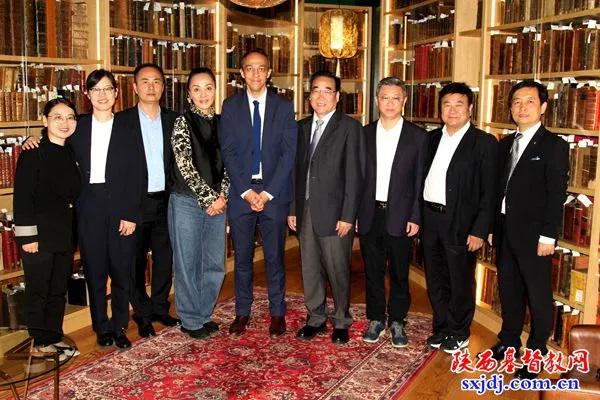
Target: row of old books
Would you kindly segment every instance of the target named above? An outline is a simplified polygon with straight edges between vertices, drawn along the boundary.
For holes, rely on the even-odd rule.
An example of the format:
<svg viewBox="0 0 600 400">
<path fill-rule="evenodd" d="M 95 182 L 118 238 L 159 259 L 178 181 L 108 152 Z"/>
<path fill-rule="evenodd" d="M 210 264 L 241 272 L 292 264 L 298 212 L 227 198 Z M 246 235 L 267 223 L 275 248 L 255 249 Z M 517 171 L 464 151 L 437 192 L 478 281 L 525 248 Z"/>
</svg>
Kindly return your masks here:
<svg viewBox="0 0 600 400">
<path fill-rule="evenodd" d="M 547 86 L 549 93 L 548 105 L 543 118 L 544 124 L 549 127 L 565 128 L 587 130 L 600 130 L 600 91 L 596 86 L 596 82 L 591 82 L 567 83 L 560 83 L 548 82 Z M 494 87 L 494 100 L 492 108 L 492 122 L 501 123 L 511 123 L 510 114 L 509 96 L 510 90 L 515 82 L 511 81 L 499 81 Z"/>
<path fill-rule="evenodd" d="M 483 276 L 481 284 L 481 295 L 479 301 L 484 303 L 490 306 L 490 307 L 496 314 L 501 315 L 501 306 L 497 281 L 497 271 L 490 268 L 485 267 L 483 270 Z"/>
<path fill-rule="evenodd" d="M 347 114 L 355 115 L 359 115 L 363 113 L 363 93 L 360 91 L 352 92 L 348 92 L 342 91 L 340 94 L 340 99 L 337 107 L 343 112 Z M 310 104 L 310 92 L 304 91 L 304 114 L 311 114 L 313 110 Z"/>
<path fill-rule="evenodd" d="M 580 311 L 558 301 L 553 302 L 552 321 L 552 332 L 550 338 L 551 341 L 562 348 L 568 348 L 569 344 L 569 333 L 572 327 L 580 323 Z"/>
<path fill-rule="evenodd" d="M 454 5 L 445 5 L 436 3 L 411 11 L 411 15 L 407 15 L 406 24 L 406 40 L 408 43 L 428 39 L 433 37 L 452 34 L 454 31 Z"/>
<path fill-rule="evenodd" d="M 2 268 L 3 272 L 11 272 L 22 269 L 19 247 L 15 239 L 14 229 L 13 231 L 14 224 L 11 213 L 10 215 L 5 208 L 0 211 L 0 234 L 2 257 Z"/>
<path fill-rule="evenodd" d="M 228 31 L 227 38 L 227 67 L 235 69 L 241 68 L 241 60 L 245 53 L 252 49 L 260 48 L 264 50 L 267 55 L 271 68 L 274 73 L 289 73 L 291 65 L 291 42 L 289 37 L 283 34 L 277 35 L 270 35 L 259 32 L 255 34 L 240 34 L 237 28 L 233 28 L 232 24 L 228 23 L 227 27 Z"/>
<path fill-rule="evenodd" d="M 415 118 L 441 118 L 439 111 L 439 97 L 443 84 L 438 82 L 434 83 L 411 85 L 407 85 L 407 102 L 405 106 L 405 114 Z M 473 93 L 473 108 L 471 114 L 473 120 L 477 120 L 478 110 L 478 103 L 479 92 L 478 88 L 474 88 Z"/>
<path fill-rule="evenodd" d="M 315 54 L 304 58 L 303 67 L 304 76 L 308 78 L 314 73 L 320 71 L 329 71 L 336 74 L 336 70 L 338 59 L 326 58 L 320 54 Z M 362 53 L 358 52 L 354 57 L 339 60 L 340 66 L 340 79 L 363 79 L 363 62 Z"/>
<path fill-rule="evenodd" d="M 18 141 L 14 136 L 7 139 L 0 139 L 0 188 L 9 188 L 14 187 L 14 178 L 16 169 L 17 161 L 22 149 L 21 144 L 21 137 Z"/>
<path fill-rule="evenodd" d="M 583 305 L 588 264 L 589 264 L 589 257 L 576 251 L 560 247 L 557 247 L 552 259 L 552 270 L 551 281 L 553 293 L 562 298 L 567 299 L 573 304 Z"/>
<path fill-rule="evenodd" d="M 114 65 L 134 67 L 143 63 L 155 63 L 167 70 L 169 69 L 188 70 L 198 66 L 204 66 L 214 69 L 216 64 L 216 50 L 214 46 L 155 40 L 123 36 L 111 36 L 110 40 L 111 46 L 111 64 Z"/>
<path fill-rule="evenodd" d="M 499 14 L 501 18 L 501 24 L 506 24 L 536 19 L 546 16 L 550 13 L 552 15 L 557 15 L 590 9 L 600 6 L 600 1 L 596 0 L 508 0 L 504 0 L 499 2 L 500 9 Z"/>
<path fill-rule="evenodd" d="M 494 265 L 496 264 L 496 247 L 491 245 L 485 240 L 483 246 L 476 252 L 476 256 L 477 260 L 482 261 L 489 264 Z"/>
<path fill-rule="evenodd" d="M 38 57 L 87 58 L 89 43 L 88 37 L 87 2 L 83 0 L 1 0 L 0 8 L 0 54 L 36 56 Z"/>
<path fill-rule="evenodd" d="M 570 147 L 569 154 L 570 165 L 569 180 L 569 186 L 580 188 L 595 189 L 595 180 L 598 149 L 598 139 L 595 137 L 588 137 L 582 136 L 570 135 L 566 137 Z"/>
<path fill-rule="evenodd" d="M 407 64 L 407 76 L 417 80 L 422 79 L 426 79 L 447 77 L 452 75 L 452 61 L 453 55 L 452 42 L 444 41 L 432 43 L 414 47 L 414 61 Z"/>
<path fill-rule="evenodd" d="M 35 120 L 41 119 L 44 107 L 47 101 L 58 96 L 64 97 L 74 102 L 79 112 L 84 112 L 89 109 L 89 101 L 83 93 L 85 76 L 85 72 L 77 68 L 61 67 L 45 67 L 41 66 L 31 67 L 11 67 L 5 66 L 0 68 L 0 122 L 11 122 Z"/>
<path fill-rule="evenodd" d="M 110 0 L 110 26 L 115 28 L 178 38 L 189 38 L 209 40 L 214 40 L 214 35 L 216 24 L 216 9 L 194 4 L 188 4 L 178 1 L 129 0 Z"/>
<path fill-rule="evenodd" d="M 576 245 L 586 247 L 590 246 L 592 227 L 593 204 L 594 198 L 583 194 L 575 195 L 570 193 L 563 207 L 563 219 L 561 229 L 561 238 Z"/>
<path fill-rule="evenodd" d="M 523 33 L 516 33 L 508 35 L 500 34 L 491 36 L 490 69 L 490 74 L 527 74 L 535 72 L 548 73 L 598 69 L 600 65 L 600 33 L 596 27 L 590 28 L 589 21 L 585 21 L 580 27 L 552 25 L 538 34 L 536 27 L 525 27 Z"/>
</svg>

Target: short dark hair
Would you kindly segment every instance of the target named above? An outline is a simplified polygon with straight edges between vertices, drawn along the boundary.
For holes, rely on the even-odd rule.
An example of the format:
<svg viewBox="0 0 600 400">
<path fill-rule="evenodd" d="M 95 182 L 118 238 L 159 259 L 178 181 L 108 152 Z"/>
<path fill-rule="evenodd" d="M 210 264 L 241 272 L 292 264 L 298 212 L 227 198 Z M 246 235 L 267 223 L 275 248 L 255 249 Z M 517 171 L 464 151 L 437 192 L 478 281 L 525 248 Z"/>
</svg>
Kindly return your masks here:
<svg viewBox="0 0 600 400">
<path fill-rule="evenodd" d="M 243 68 L 245 60 L 252 54 L 259 54 L 266 58 L 267 66 L 271 67 L 270 66 L 270 61 L 268 56 L 266 52 L 261 48 L 253 48 L 246 52 L 243 56 L 240 63 L 240 67 Z"/>
<path fill-rule="evenodd" d="M 537 89 L 539 99 L 541 104 L 546 103 L 548 99 L 548 91 L 546 87 L 542 84 L 533 80 L 529 79 L 528 80 L 524 80 L 520 82 L 513 85 L 509 93 L 508 104 L 510 109 L 512 102 L 513 97 L 515 92 L 523 88 L 533 88 Z"/>
<path fill-rule="evenodd" d="M 116 90 L 117 86 L 117 83 L 113 73 L 104 69 L 96 69 L 89 74 L 86 80 L 86 89 L 88 91 L 97 85 L 99 81 L 105 77 L 109 79 L 112 85 Z"/>
<path fill-rule="evenodd" d="M 135 68 L 133 73 L 134 77 L 134 81 L 138 82 L 137 81 L 137 77 L 140 71 L 145 68 L 152 68 L 159 72 L 164 83 L 165 77 L 163 69 L 158 65 L 154 63 L 144 63 L 139 65 Z"/>
<path fill-rule="evenodd" d="M 188 78 L 186 86 L 189 91 L 190 87 L 190 84 L 191 80 L 195 75 L 202 74 L 207 74 L 213 81 L 216 85 L 216 78 L 213 72 L 210 68 L 206 67 L 196 67 L 191 70 L 188 75 Z"/>
<path fill-rule="evenodd" d="M 443 98 L 447 95 L 454 94 L 458 94 L 467 96 L 468 101 L 468 105 L 472 105 L 474 100 L 473 92 L 468 85 L 463 82 L 451 82 L 443 87 L 439 95 L 439 102 L 438 107 L 441 111 L 441 106 Z"/>
<path fill-rule="evenodd" d="M 331 72 L 326 70 L 321 70 L 323 71 L 318 71 L 312 74 L 309 81 L 310 89 L 312 89 L 313 84 L 314 80 L 320 77 L 324 77 L 329 78 L 334 80 L 335 84 L 335 89 L 338 93 L 341 89 L 341 79 Z"/>
</svg>

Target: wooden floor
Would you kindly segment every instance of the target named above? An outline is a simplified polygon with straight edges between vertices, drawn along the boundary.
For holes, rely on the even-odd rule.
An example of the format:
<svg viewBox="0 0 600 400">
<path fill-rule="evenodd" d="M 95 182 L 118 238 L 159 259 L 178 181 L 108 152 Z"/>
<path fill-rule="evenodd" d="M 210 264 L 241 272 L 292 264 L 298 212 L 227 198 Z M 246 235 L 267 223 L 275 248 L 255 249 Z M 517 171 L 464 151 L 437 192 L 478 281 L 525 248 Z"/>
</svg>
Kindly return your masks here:
<svg viewBox="0 0 600 400">
<path fill-rule="evenodd" d="M 460 390 L 460 379 L 468 377 L 479 377 L 479 374 L 455 374 L 450 371 L 450 356 L 442 352 L 438 352 L 434 359 L 409 387 L 402 398 L 407 399 L 429 400 L 450 399 L 454 400 L 473 399 L 495 399 L 499 398 L 508 399 L 538 399 L 538 392 L 513 392 L 497 396 L 490 393 L 483 396 L 479 396 L 471 392 L 464 392 Z M 300 271 L 300 262 L 298 249 L 294 248 L 286 252 L 287 280 L 287 292 L 292 293 L 303 293 Z M 472 327 L 469 348 L 472 355 L 496 343 L 495 333 L 474 322 Z M 351 284 L 351 302 L 356 303 L 365 303 L 364 273 L 360 272 L 362 264 L 359 252 L 355 252 L 353 259 L 353 270 Z M 83 356 L 99 352 L 99 348 L 95 343 L 95 335 L 90 327 L 79 330 L 70 335 L 76 342 Z M 418 285 L 411 282 L 412 305 L 410 310 L 425 313 L 431 313 L 431 308 L 425 290 Z M 233 274 L 229 273 L 226 277 L 220 296 L 220 300 L 233 297 Z M 261 261 L 256 264 L 254 282 L 256 286 L 266 287 L 266 283 L 263 265 Z M 131 340 L 138 340 L 136 325 L 130 321 L 128 335 Z M 155 324 L 157 330 L 161 330 L 161 325 Z M 352 340 L 360 340 L 358 337 Z"/>
</svg>

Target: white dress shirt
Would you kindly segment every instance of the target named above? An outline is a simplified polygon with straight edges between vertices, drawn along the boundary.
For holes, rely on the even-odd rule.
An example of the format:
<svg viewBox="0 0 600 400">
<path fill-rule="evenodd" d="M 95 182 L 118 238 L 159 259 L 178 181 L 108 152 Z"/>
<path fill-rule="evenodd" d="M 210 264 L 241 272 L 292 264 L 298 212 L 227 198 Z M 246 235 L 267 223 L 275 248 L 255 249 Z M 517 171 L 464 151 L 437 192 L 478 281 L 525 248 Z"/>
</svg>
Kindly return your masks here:
<svg viewBox="0 0 600 400">
<path fill-rule="evenodd" d="M 105 173 L 107 156 L 111 135 L 114 118 L 103 122 L 98 121 L 93 115 L 92 117 L 91 143 L 90 164 L 90 184 L 105 183 Z"/>
<path fill-rule="evenodd" d="M 402 118 L 391 128 L 387 131 L 383 126 L 381 120 L 379 120 L 376 130 L 376 191 L 376 201 L 387 202 L 390 179 L 392 166 L 396 152 L 403 125 L 403 118 Z"/>
<path fill-rule="evenodd" d="M 449 165 L 456 150 L 465 134 L 470 127 L 471 123 L 469 120 L 465 125 L 452 135 L 448 134 L 446 124 L 442 129 L 442 136 L 428 174 L 425 181 L 424 194 L 424 201 L 446 205 L 446 176 Z"/>
<path fill-rule="evenodd" d="M 324 122 L 323 123 L 321 127 L 321 136 L 320 141 L 324 139 L 322 135 L 324 132 L 326 128 L 329 121 L 335 112 L 335 108 L 334 110 L 327 114 L 322 118 L 319 118 L 316 113 L 313 113 L 313 119 L 311 127 L 311 134 L 309 144 L 309 148 L 310 146 L 310 141 L 311 143 L 316 129 L 316 121 L 320 119 Z"/>
<path fill-rule="evenodd" d="M 538 122 L 538 123 L 530 128 L 527 129 L 523 132 L 519 132 L 517 129 L 517 133 L 521 133 L 523 136 L 519 140 L 519 148 L 517 160 L 517 164 L 525 150 L 531 141 L 533 137 L 540 127 L 542 122 Z M 539 242 L 545 244 L 555 244 L 555 239 L 540 235 Z M 501 214 L 506 214 L 506 197 L 504 197 L 502 201 L 501 210 Z M 504 188 L 501 189 L 504 190 Z"/>
<path fill-rule="evenodd" d="M 265 119 L 266 102 L 267 94 L 267 89 L 265 88 L 262 94 L 257 98 L 253 97 L 251 93 L 247 90 L 247 97 L 249 105 L 251 120 L 252 123 L 254 116 L 254 101 L 259 101 L 259 112 L 261 120 L 261 135 L 260 140 L 262 149 L 262 136 L 264 131 Z M 262 179 L 262 159 L 259 165 L 259 174 L 252 174 L 252 179 Z M 241 194 L 242 199 L 244 199 L 246 195 L 251 189 L 248 189 Z M 270 201 L 274 198 L 269 192 L 265 192 Z"/>
</svg>

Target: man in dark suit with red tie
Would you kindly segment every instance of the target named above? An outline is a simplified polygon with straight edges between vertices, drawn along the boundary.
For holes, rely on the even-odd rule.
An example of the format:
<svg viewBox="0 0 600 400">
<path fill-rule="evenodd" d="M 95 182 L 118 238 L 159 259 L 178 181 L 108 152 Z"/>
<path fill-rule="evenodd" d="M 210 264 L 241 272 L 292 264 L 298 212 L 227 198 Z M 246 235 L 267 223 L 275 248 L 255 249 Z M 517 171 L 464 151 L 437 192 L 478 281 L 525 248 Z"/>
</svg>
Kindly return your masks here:
<svg viewBox="0 0 600 400">
<path fill-rule="evenodd" d="M 419 231 L 421 224 L 421 195 L 423 186 L 425 161 L 428 154 L 428 136 L 426 131 L 403 118 L 402 113 L 406 100 L 406 87 L 403 81 L 395 77 L 387 77 L 378 83 L 376 99 L 381 118 L 363 128 L 366 141 L 366 168 L 362 199 L 358 215 L 358 227 L 366 277 L 366 309 L 369 325 L 363 336 L 363 340 L 370 343 L 377 342 L 385 331 L 386 315 L 393 347 L 404 347 L 408 345 L 408 338 L 405 331 L 406 318 L 411 302 L 408 279 L 410 254 L 413 238 Z M 390 271 L 390 295 L 386 306 L 384 279 L 388 258 Z"/>
<path fill-rule="evenodd" d="M 548 91 L 541 83 L 530 80 L 525 80 L 513 86 L 509 95 L 510 112 L 518 130 L 500 141 L 499 160 L 499 191 L 494 241 L 498 251 L 498 282 L 502 313 L 502 328 L 498 335 L 499 341 L 492 349 L 492 356 L 499 360 L 504 358 L 507 348 L 514 347 L 518 353 L 521 346 L 521 336 L 527 304 L 531 313 L 531 329 L 526 347 L 543 355 L 547 353 L 546 343 L 552 328 L 552 314 L 551 261 L 562 217 L 562 207 L 566 197 L 569 168 L 569 148 L 566 141 L 546 129 L 541 123 L 541 118 L 547 108 Z M 538 375 L 524 368 L 517 370 L 516 378 L 533 378 Z"/>
<path fill-rule="evenodd" d="M 244 55 L 240 72 L 246 83 L 247 89 L 225 100 L 220 121 L 219 135 L 224 163 L 231 180 L 228 210 L 228 220 L 231 230 L 235 255 L 235 279 L 236 317 L 229 329 L 230 334 L 236 337 L 243 334 L 249 321 L 253 299 L 253 263 L 256 224 L 258 224 L 263 242 L 271 322 L 268 333 L 272 336 L 284 335 L 286 329 L 285 272 L 283 261 L 287 212 L 292 196 L 292 172 L 296 148 L 297 126 L 294 117 L 293 104 L 288 100 L 268 90 L 266 85 L 271 73 L 268 58 L 262 49 L 254 49 Z"/>
</svg>

